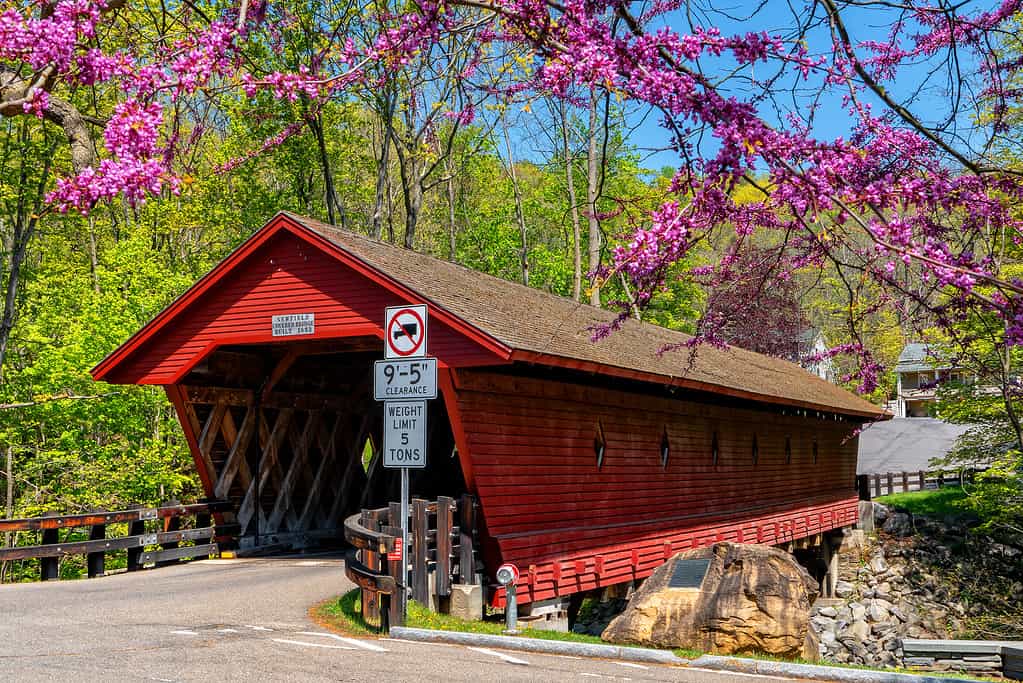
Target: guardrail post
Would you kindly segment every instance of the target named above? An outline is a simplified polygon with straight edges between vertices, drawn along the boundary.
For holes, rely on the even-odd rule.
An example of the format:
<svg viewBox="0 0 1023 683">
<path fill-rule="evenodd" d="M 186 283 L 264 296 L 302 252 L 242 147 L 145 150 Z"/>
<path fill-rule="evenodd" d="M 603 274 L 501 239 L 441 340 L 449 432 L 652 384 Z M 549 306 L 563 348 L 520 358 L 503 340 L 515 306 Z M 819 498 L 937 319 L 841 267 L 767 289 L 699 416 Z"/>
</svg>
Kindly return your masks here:
<svg viewBox="0 0 1023 683">
<path fill-rule="evenodd" d="M 891 494 L 894 493 L 893 473 L 891 472 L 886 473 L 887 494 Z"/>
<path fill-rule="evenodd" d="M 386 617 L 388 630 L 391 626 L 405 626 L 405 615 L 401 609 L 405 601 L 400 600 L 398 595 L 391 595 L 386 597 L 387 603 L 381 606 L 381 624 Z M 401 525 L 401 504 L 397 502 L 391 502 L 388 507 L 388 525 L 381 530 L 385 533 L 396 538 L 401 538 L 402 534 Z M 406 587 L 403 583 L 405 574 L 402 570 L 402 562 L 407 562 L 409 557 L 409 551 L 406 547 L 402 549 L 401 560 L 388 560 L 386 564 L 388 575 L 393 578 L 398 590 L 405 591 Z"/>
<path fill-rule="evenodd" d="M 881 497 L 881 481 L 880 474 L 874 474 L 873 480 L 874 486 L 874 497 Z"/>
<path fill-rule="evenodd" d="M 413 599 L 424 605 L 429 605 L 429 587 L 427 561 L 428 521 L 427 501 L 422 499 L 413 499 L 413 513 L 412 528 L 414 536 L 413 541 L 413 576 L 412 581 Z"/>
<path fill-rule="evenodd" d="M 59 558 L 55 557 L 40 558 L 40 581 L 55 580 L 59 578 Z M 42 545 L 50 545 L 59 543 L 59 530 L 56 528 L 43 530 L 41 542 Z M 53 511 L 44 512 L 42 517 L 56 517 L 60 515 Z"/>
<path fill-rule="evenodd" d="M 181 527 L 181 517 L 177 515 L 164 519 L 163 526 L 163 531 L 168 532 L 179 531 Z M 167 550 L 174 549 L 181 545 L 176 541 L 170 541 L 161 544 L 162 549 Z M 164 560 L 156 563 L 157 568 L 171 564 L 176 564 L 179 560 Z M 166 507 L 177 506 L 181 503 L 175 499 L 161 504 L 161 507 Z"/>
<path fill-rule="evenodd" d="M 104 575 L 105 571 L 105 550 L 99 550 L 99 551 L 87 554 L 87 574 L 88 578 L 93 578 Z M 106 523 L 92 525 L 90 531 L 89 540 L 100 540 L 106 538 Z M 97 512 L 103 512 L 103 510 L 97 510 Z"/>
<path fill-rule="evenodd" d="M 377 623 L 380 618 L 379 593 L 363 589 L 361 606 L 363 619 L 368 623 Z M 378 570 L 379 559 L 377 552 L 367 549 L 362 549 L 360 558 L 364 565 L 371 570 Z M 363 509 L 360 517 L 362 526 L 371 531 L 378 531 L 377 521 L 370 510 Z"/>
<path fill-rule="evenodd" d="M 140 562 L 141 555 L 144 549 L 141 544 L 137 546 L 128 548 L 127 553 L 127 572 L 136 571 L 141 569 Z M 145 521 L 140 518 L 129 522 L 128 531 L 128 536 L 142 536 L 145 532 Z M 142 509 L 142 505 L 136 505 L 131 509 Z"/>
<path fill-rule="evenodd" d="M 440 496 L 437 500 L 436 552 L 435 590 L 438 602 L 437 607 L 438 611 L 447 612 L 447 600 L 451 593 L 451 565 L 453 514 L 452 510 L 454 503 L 453 498 Z"/>
<path fill-rule="evenodd" d="M 903 492 L 909 492 L 909 483 L 908 472 L 904 471 L 901 474 L 902 482 L 902 486 Z"/>
<path fill-rule="evenodd" d="M 922 491 L 926 489 L 926 478 L 925 471 L 921 470 L 918 473 L 919 487 L 918 489 Z"/>
</svg>

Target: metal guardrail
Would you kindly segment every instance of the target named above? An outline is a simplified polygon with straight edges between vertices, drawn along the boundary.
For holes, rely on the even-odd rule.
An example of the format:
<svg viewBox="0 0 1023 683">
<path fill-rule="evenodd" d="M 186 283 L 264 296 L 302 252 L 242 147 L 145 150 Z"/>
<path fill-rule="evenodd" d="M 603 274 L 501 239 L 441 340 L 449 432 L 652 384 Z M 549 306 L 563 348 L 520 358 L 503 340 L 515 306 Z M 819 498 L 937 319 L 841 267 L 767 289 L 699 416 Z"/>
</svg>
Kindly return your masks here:
<svg viewBox="0 0 1023 683">
<path fill-rule="evenodd" d="M 442 600 L 450 597 L 452 582 L 473 583 L 476 579 L 476 560 L 474 552 L 475 515 L 476 503 L 470 495 L 463 495 L 459 500 L 442 496 L 435 502 L 418 499 L 411 500 L 409 526 L 410 547 L 404 550 L 404 557 L 410 568 L 410 598 L 429 606 L 432 595 Z M 362 615 L 368 624 L 379 623 L 381 631 L 404 624 L 404 615 L 400 610 L 400 600 L 395 599 L 402 587 L 401 561 L 387 558 L 401 543 L 400 504 L 392 503 L 386 508 L 368 509 L 347 518 L 344 523 L 345 539 L 353 546 L 346 562 L 346 576 L 362 589 Z M 434 576 L 432 588 L 429 579 L 431 572 Z"/>
<path fill-rule="evenodd" d="M 212 514 L 232 509 L 226 500 L 186 505 L 169 503 L 157 508 L 138 508 L 112 512 L 96 512 L 71 515 L 47 514 L 39 517 L 16 519 L 0 519 L 0 532 L 41 532 L 41 542 L 37 545 L 0 548 L 0 562 L 39 559 L 40 579 L 44 581 L 59 578 L 59 559 L 71 555 L 85 555 L 87 559 L 87 576 L 91 578 L 105 574 L 105 556 L 107 552 L 126 549 L 128 553 L 127 570 L 134 571 L 151 564 L 158 566 L 185 558 L 208 557 L 219 553 L 218 539 L 237 533 L 236 525 L 212 525 Z M 89 528 L 89 540 L 60 540 L 60 530 Z M 129 526 L 127 535 L 107 539 L 107 526 L 124 522 Z M 195 518 L 192 527 L 182 529 L 182 519 L 190 516 Z M 194 542 L 192 546 L 180 546 L 181 542 Z"/>
</svg>

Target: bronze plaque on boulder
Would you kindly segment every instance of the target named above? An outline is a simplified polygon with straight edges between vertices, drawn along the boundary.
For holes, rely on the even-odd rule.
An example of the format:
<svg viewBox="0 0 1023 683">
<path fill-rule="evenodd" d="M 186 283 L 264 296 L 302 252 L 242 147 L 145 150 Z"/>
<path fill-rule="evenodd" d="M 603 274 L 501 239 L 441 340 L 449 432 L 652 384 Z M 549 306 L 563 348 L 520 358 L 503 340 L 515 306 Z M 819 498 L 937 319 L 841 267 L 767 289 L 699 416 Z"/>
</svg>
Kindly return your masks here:
<svg viewBox="0 0 1023 683">
<path fill-rule="evenodd" d="M 688 560 L 677 560 L 668 584 L 668 588 L 680 588 L 699 589 L 701 586 L 711 561 L 710 559 L 690 559 Z"/>
</svg>

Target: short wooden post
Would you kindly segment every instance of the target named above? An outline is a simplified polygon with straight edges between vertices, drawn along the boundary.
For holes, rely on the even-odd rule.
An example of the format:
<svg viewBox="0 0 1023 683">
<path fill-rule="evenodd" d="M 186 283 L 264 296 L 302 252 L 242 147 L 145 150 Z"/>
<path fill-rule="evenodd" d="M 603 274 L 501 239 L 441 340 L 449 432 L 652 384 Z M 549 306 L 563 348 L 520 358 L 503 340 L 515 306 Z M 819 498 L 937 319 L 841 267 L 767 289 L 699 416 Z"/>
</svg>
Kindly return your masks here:
<svg viewBox="0 0 1023 683">
<path fill-rule="evenodd" d="M 141 569 L 140 560 L 144 548 L 141 544 L 141 538 L 139 545 L 127 549 L 127 571 L 136 571 Z M 128 536 L 140 536 L 145 534 L 145 521 L 140 518 L 129 523 Z M 138 509 L 142 506 L 134 506 Z"/>
<path fill-rule="evenodd" d="M 371 624 L 378 623 L 380 619 L 379 594 L 362 588 L 361 612 L 365 622 Z M 369 569 L 378 572 L 380 563 L 377 551 L 368 549 L 358 551 L 361 555 L 360 561 Z M 371 510 L 363 509 L 361 515 L 361 526 L 371 531 L 379 531 L 379 525 Z"/>
<path fill-rule="evenodd" d="M 437 501 L 436 550 L 435 590 L 439 601 L 451 595 L 451 562 L 453 515 L 452 510 L 454 503 L 453 498 L 440 496 Z"/>
<path fill-rule="evenodd" d="M 412 598 L 424 606 L 429 604 L 429 586 L 427 565 L 428 521 L 427 501 L 422 499 L 413 499 L 412 523 L 413 541 Z"/>
<path fill-rule="evenodd" d="M 926 480 L 925 471 L 922 470 L 918 472 L 919 490 L 922 491 L 926 489 Z"/>
<path fill-rule="evenodd" d="M 87 574 L 88 578 L 94 578 L 105 574 L 105 551 L 101 550 L 87 554 Z M 100 540 L 105 538 L 106 534 L 106 524 L 97 524 L 91 526 L 89 540 Z"/>
<path fill-rule="evenodd" d="M 387 597 L 387 602 L 381 604 L 381 624 L 386 619 L 388 626 L 405 626 L 405 616 L 401 610 L 402 602 L 397 594 Z M 382 531 L 396 538 L 402 537 L 401 522 L 401 504 L 397 502 L 391 502 L 388 509 L 388 524 Z M 392 577 L 399 591 L 405 591 L 402 563 L 408 560 L 408 548 L 402 548 L 401 560 L 388 560 L 387 565 L 388 574 Z"/>
<path fill-rule="evenodd" d="M 475 505 L 473 497 L 468 494 L 463 494 L 459 503 L 459 527 L 460 531 L 459 544 L 459 579 L 461 583 L 466 585 L 475 583 L 475 567 L 473 547 L 473 537 L 475 526 Z"/>
<path fill-rule="evenodd" d="M 181 516 L 175 516 L 164 519 L 163 532 L 170 532 L 179 531 L 181 527 Z M 160 545 L 164 549 L 174 549 L 179 546 L 179 542 L 175 541 L 169 541 Z M 177 500 L 171 500 L 162 504 L 161 507 L 168 507 L 177 506 L 181 503 Z M 158 568 L 170 564 L 175 564 L 178 560 L 166 560 L 157 563 Z"/>
<path fill-rule="evenodd" d="M 904 471 L 901 474 L 903 492 L 909 492 L 909 479 L 908 472 Z"/>
<path fill-rule="evenodd" d="M 55 580 L 59 578 L 59 558 L 55 557 L 45 557 L 40 559 L 40 581 Z M 42 545 L 50 545 L 59 543 L 59 530 L 56 528 L 43 530 L 41 542 Z M 48 511 L 41 516 L 46 517 L 57 517 L 59 514 L 53 511 Z"/>
<path fill-rule="evenodd" d="M 881 497 L 881 483 L 880 474 L 874 474 L 874 497 Z"/>
<path fill-rule="evenodd" d="M 889 471 L 886 475 L 887 491 L 888 495 L 894 493 L 893 473 Z"/>
</svg>

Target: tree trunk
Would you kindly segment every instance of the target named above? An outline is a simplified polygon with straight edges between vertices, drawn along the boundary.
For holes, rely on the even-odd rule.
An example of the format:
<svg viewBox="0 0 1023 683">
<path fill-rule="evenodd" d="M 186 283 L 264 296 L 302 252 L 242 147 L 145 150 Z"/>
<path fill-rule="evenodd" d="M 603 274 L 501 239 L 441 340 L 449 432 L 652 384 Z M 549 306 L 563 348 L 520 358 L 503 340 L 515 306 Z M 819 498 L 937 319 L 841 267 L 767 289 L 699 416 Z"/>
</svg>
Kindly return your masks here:
<svg viewBox="0 0 1023 683">
<path fill-rule="evenodd" d="M 449 261 L 456 262 L 456 238 L 457 234 L 456 213 L 456 194 L 454 184 L 454 172 L 449 159 L 448 168 L 448 177 L 446 183 L 447 187 L 448 213 Z"/>
<path fill-rule="evenodd" d="M 599 186 L 599 171 L 600 161 L 598 157 L 597 140 L 597 97 L 596 92 L 592 92 L 590 101 L 588 139 L 587 166 L 587 199 L 589 270 L 592 274 L 599 269 L 601 257 L 601 235 L 599 222 L 597 216 L 597 205 Z M 595 277 L 590 292 L 590 304 L 596 306 L 601 306 L 601 299 L 598 281 Z"/>
<path fill-rule="evenodd" d="M 343 207 L 337 196 L 329 157 L 326 147 L 321 118 L 319 114 L 309 115 L 308 124 L 313 133 L 317 143 L 319 158 L 324 184 L 324 199 L 328 216 L 328 222 L 332 225 L 339 225 L 347 228 L 347 217 Z"/>
<path fill-rule="evenodd" d="M 522 284 L 529 286 L 529 269 L 528 254 L 527 231 L 522 206 L 522 201 L 515 165 L 506 119 L 502 117 L 502 128 L 507 151 L 509 175 L 512 183 L 516 214 L 520 234 L 521 246 L 519 252 Z"/>
<path fill-rule="evenodd" d="M 576 302 L 581 300 L 581 284 L 582 280 L 581 259 L 581 230 L 578 206 L 574 183 L 574 162 L 570 148 L 567 111 L 564 101 L 560 101 L 560 107 L 563 149 L 568 198 L 573 231 L 573 298 Z"/>
<path fill-rule="evenodd" d="M 372 233 L 374 238 L 379 240 L 382 234 L 383 220 L 382 222 L 385 201 L 389 202 L 389 156 L 393 133 L 393 109 L 388 108 L 382 123 L 383 132 L 377 172 L 374 209 L 372 217 Z"/>
</svg>

